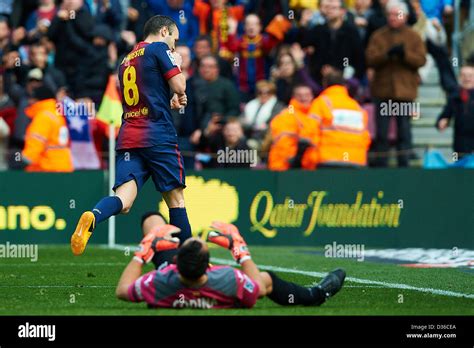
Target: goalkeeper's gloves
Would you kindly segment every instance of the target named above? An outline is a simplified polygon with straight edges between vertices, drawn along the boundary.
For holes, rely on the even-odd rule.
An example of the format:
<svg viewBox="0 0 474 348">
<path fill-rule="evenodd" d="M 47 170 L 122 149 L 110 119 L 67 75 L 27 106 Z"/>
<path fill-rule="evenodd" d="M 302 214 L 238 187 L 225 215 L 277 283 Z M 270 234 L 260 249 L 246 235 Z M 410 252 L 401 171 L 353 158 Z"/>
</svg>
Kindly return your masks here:
<svg viewBox="0 0 474 348">
<path fill-rule="evenodd" d="M 154 256 L 155 252 L 175 249 L 178 248 L 180 242 L 179 238 L 171 236 L 181 231 L 178 227 L 171 225 L 164 225 L 155 228 L 146 235 L 141 242 L 139 246 L 139 250 L 135 251 L 134 260 L 146 264 L 150 262 Z"/>
<path fill-rule="evenodd" d="M 237 227 L 235 225 L 222 222 L 214 221 L 211 226 L 211 230 L 207 236 L 207 241 L 211 242 L 220 246 L 227 249 L 231 250 L 231 253 L 234 259 L 240 264 L 249 259 L 251 259 L 250 253 L 246 243 L 242 236 L 240 234 Z"/>
</svg>

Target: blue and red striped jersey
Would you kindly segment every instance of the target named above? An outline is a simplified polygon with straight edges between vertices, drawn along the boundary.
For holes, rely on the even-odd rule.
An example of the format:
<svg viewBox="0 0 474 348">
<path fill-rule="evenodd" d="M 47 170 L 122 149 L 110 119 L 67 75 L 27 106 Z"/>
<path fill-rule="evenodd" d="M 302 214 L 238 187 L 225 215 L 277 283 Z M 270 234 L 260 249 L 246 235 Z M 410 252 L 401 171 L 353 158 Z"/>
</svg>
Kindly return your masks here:
<svg viewBox="0 0 474 348">
<path fill-rule="evenodd" d="M 171 51 L 166 43 L 160 42 L 149 43 L 140 41 L 134 48 L 122 61 L 119 68 L 119 76 L 123 110 L 122 123 L 117 142 L 117 150 L 124 149 L 149 147 L 166 142 L 177 142 L 177 137 L 172 118 L 170 106 L 171 91 L 167 81 L 181 72 L 175 62 Z"/>
</svg>

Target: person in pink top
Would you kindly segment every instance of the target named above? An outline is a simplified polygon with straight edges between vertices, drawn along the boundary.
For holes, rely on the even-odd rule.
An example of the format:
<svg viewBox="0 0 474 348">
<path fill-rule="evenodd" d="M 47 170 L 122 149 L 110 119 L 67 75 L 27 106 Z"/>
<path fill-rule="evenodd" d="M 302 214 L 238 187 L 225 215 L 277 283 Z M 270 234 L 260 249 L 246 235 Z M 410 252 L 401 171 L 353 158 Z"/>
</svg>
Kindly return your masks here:
<svg viewBox="0 0 474 348">
<path fill-rule="evenodd" d="M 198 308 L 205 309 L 228 308 L 252 308 L 259 298 L 266 296 L 280 305 L 310 305 L 319 306 L 341 289 L 345 278 L 345 273 L 341 268 L 331 272 L 316 286 L 308 288 L 283 280 L 272 272 L 261 272 L 251 258 L 248 247 L 235 225 L 219 222 L 213 223 L 205 241 L 199 238 L 189 238 L 179 247 L 179 239 L 175 236 L 181 231 L 177 227 L 167 224 L 163 217 L 158 214 L 151 214 L 141 221 L 145 235 L 139 249 L 123 272 L 116 289 L 116 296 L 123 301 L 147 303 L 149 308 Z M 209 265 L 210 255 L 206 241 L 231 250 L 231 254 L 242 269 L 238 269 L 228 266 L 213 266 Z M 153 260 L 157 269 L 143 275 L 143 266 Z"/>
</svg>

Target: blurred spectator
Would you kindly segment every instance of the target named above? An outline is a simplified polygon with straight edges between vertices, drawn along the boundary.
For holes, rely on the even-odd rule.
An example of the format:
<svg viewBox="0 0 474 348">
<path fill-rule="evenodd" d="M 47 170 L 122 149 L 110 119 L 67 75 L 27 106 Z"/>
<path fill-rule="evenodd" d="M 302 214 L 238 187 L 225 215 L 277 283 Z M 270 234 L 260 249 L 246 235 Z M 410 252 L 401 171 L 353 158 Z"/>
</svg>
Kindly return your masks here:
<svg viewBox="0 0 474 348">
<path fill-rule="evenodd" d="M 276 67 L 272 71 L 272 79 L 275 81 L 277 98 L 285 104 L 289 103 L 292 96 L 294 86 L 301 84 L 305 84 L 311 87 L 314 95 L 318 94 L 320 92 L 321 88 L 311 77 L 307 68 L 304 64 L 304 53 L 298 44 L 294 44 L 290 50 L 286 52 L 283 51 L 278 55 Z"/>
<path fill-rule="evenodd" d="M 293 90 L 293 95 L 288 108 L 284 110 L 273 119 L 270 124 L 271 145 L 268 158 L 268 169 L 273 170 L 280 171 L 292 168 L 315 169 L 318 161 L 317 149 L 317 145 L 319 141 L 319 129 L 318 125 L 319 121 L 315 118 L 310 116 L 309 112 L 313 98 L 312 90 L 309 86 L 301 85 L 297 85 Z"/>
<path fill-rule="evenodd" d="M 38 0 L 13 0 L 12 9 L 11 16 L 10 14 L 9 21 L 10 25 L 14 28 L 18 27 L 24 23 L 32 12 L 37 9 L 38 5 Z M 2 0 L 7 3 L 11 0 Z"/>
<path fill-rule="evenodd" d="M 204 149 L 213 154 L 212 158 L 209 163 L 203 163 L 203 167 L 216 168 L 249 168 L 252 163 L 232 163 L 229 161 L 218 161 L 219 157 L 215 155 L 218 151 L 235 151 L 235 155 L 239 151 L 251 151 L 247 145 L 242 126 L 238 118 L 234 117 L 229 117 L 223 126 L 219 117 L 215 116 L 211 120 L 208 125 L 201 138 L 200 148 Z"/>
<path fill-rule="evenodd" d="M 66 78 L 67 83 L 73 91 L 78 83 L 77 69 L 81 64 L 84 58 L 84 53 L 78 53 L 75 49 L 71 49 L 71 36 L 77 37 L 82 40 L 86 41 L 90 39 L 90 35 L 93 29 L 93 18 L 84 5 L 83 0 L 64 0 L 59 10 L 53 20 L 47 34 L 49 39 L 55 44 L 55 66 L 62 71 Z"/>
<path fill-rule="evenodd" d="M 372 0 L 355 0 L 354 10 L 352 11 L 354 18 L 354 23 L 357 27 L 362 42 L 366 42 L 367 29 L 370 17 L 373 13 L 373 9 L 371 8 L 372 4 Z"/>
<path fill-rule="evenodd" d="M 0 0 L 0 15 L 7 17 L 7 18 L 10 17 L 13 9 L 13 0 Z"/>
<path fill-rule="evenodd" d="M 347 88 L 344 86 L 345 82 L 341 72 L 336 71 L 331 73 L 324 77 L 323 84 L 325 88 L 321 93 L 314 101 L 310 110 L 310 115 L 319 121 L 320 135 L 318 146 L 318 167 L 362 167 L 367 165 L 367 152 L 371 141 L 368 129 L 368 116 L 365 110 L 364 111 L 357 101 L 350 97 Z"/>
<path fill-rule="evenodd" d="M 47 58 L 48 60 L 47 48 L 43 45 L 39 43 L 31 44 L 29 51 L 29 64 L 23 64 L 19 67 L 20 71 L 21 78 L 19 82 L 24 86 L 26 82 L 28 74 L 31 70 L 36 69 L 40 69 L 43 75 L 42 82 L 56 94 L 60 88 L 66 88 L 66 81 L 63 73 L 58 69 L 48 64 Z"/>
<path fill-rule="evenodd" d="M 245 105 L 243 117 L 243 124 L 248 138 L 254 142 L 254 146 L 248 145 L 254 148 L 258 148 L 268 130 L 271 120 L 285 108 L 284 104 L 278 101 L 276 94 L 276 87 L 274 83 L 264 80 L 263 80 L 256 83 L 257 97 Z"/>
<path fill-rule="evenodd" d="M 366 37 L 366 46 L 368 43 L 368 41 L 373 33 L 387 24 L 387 20 L 385 7 L 389 0 L 373 0 L 372 8 L 372 12 L 368 20 L 367 30 Z M 417 19 L 415 11 L 409 0 L 400 0 L 407 6 L 409 14 L 406 22 L 408 25 L 412 25 L 416 23 Z"/>
<path fill-rule="evenodd" d="M 81 64 L 76 68 L 77 74 L 76 78 L 77 84 L 73 86 L 72 91 L 75 98 L 79 98 L 90 97 L 97 107 L 99 106 L 107 84 L 109 76 L 115 67 L 117 58 L 116 56 L 109 59 L 109 45 L 113 38 L 113 34 L 111 30 L 107 25 L 100 24 L 95 26 L 91 33 L 92 39 L 92 43 L 86 40 L 75 34 L 71 26 L 65 27 L 69 34 L 70 42 L 70 50 L 74 51 L 78 56 L 82 56 Z"/>
<path fill-rule="evenodd" d="M 56 14 L 57 10 L 54 0 L 39 0 L 39 8 L 34 11 L 28 18 L 25 24 L 25 28 L 27 32 L 28 38 L 31 40 L 37 39 L 46 33 L 53 19 Z"/>
<path fill-rule="evenodd" d="M 192 71 L 198 70 L 200 60 L 204 57 L 208 56 L 212 54 L 212 48 L 211 37 L 204 35 L 196 38 L 193 49 L 194 59 L 191 66 Z M 234 77 L 230 63 L 226 60 L 220 57 L 217 57 L 219 66 L 219 72 L 220 76 L 230 79 L 234 79 Z"/>
<path fill-rule="evenodd" d="M 25 146 L 18 167 L 24 168 L 28 171 L 55 172 L 69 172 L 73 171 L 72 158 L 69 146 L 69 134 L 65 118 L 57 112 L 56 100 L 53 92 L 43 85 L 34 89 L 30 101 L 30 106 L 26 109 L 26 113 L 32 120 L 26 131 Z"/>
<path fill-rule="evenodd" d="M 303 48 L 307 48 L 312 52 L 309 56 L 308 63 L 311 75 L 313 79 L 320 83 L 324 74 L 324 70 L 329 66 L 342 71 L 346 69 L 345 76 L 348 78 L 354 76 L 358 79 L 362 78 L 365 71 L 362 42 L 356 27 L 345 20 L 346 11 L 343 6 L 342 0 L 322 0 L 326 7 L 326 23 L 318 25 L 311 29 L 302 31 L 301 43 Z"/>
<path fill-rule="evenodd" d="M 453 0 L 420 0 L 420 2 L 414 1 L 414 7 L 418 14 L 418 21 L 423 21 L 423 32 L 428 53 L 432 56 L 436 63 L 438 70 L 442 87 L 448 96 L 457 92 L 458 86 L 453 68 L 449 58 L 449 54 L 447 48 L 447 37 L 445 29 L 443 25 L 442 17 L 443 13 L 447 15 L 452 14 L 453 10 L 452 4 Z M 421 4 L 421 11 L 419 8 Z"/>
<path fill-rule="evenodd" d="M 192 47 L 195 39 L 199 32 L 199 25 L 197 17 L 193 13 L 193 1 L 185 0 L 148 0 L 149 6 L 153 14 L 165 15 L 171 17 L 177 25 L 180 35 L 180 42 Z"/>
<path fill-rule="evenodd" d="M 109 26 L 113 30 L 114 36 L 114 40 L 118 39 L 119 34 L 121 27 L 123 12 L 119 0 L 85 0 L 86 7 L 93 18 L 96 25 L 100 25 L 101 24 Z M 67 1 L 72 1 L 76 2 L 84 0 L 64 0 Z"/>
<path fill-rule="evenodd" d="M 128 20 L 127 26 L 127 30 L 134 32 L 137 41 L 141 41 L 143 38 L 143 29 L 145 24 L 147 20 L 153 16 L 153 14 L 148 4 L 148 0 L 130 0 L 130 5 L 126 11 L 126 15 Z"/>
<path fill-rule="evenodd" d="M 13 84 L 10 91 L 10 95 L 16 106 L 16 116 L 13 128 L 10 135 L 9 148 L 9 157 L 8 157 L 10 165 L 15 163 L 16 152 L 17 153 L 22 150 L 24 146 L 26 130 L 32 119 L 26 114 L 26 110 L 29 105 L 34 90 L 42 85 L 43 75 L 42 71 L 37 68 L 29 71 L 25 88 L 18 84 Z"/>
<path fill-rule="evenodd" d="M 263 26 L 266 27 L 272 20 L 276 15 L 288 16 L 289 12 L 289 5 L 287 0 L 257 0 L 253 1 L 248 1 L 248 4 L 246 6 L 246 13 L 253 13 L 257 15 L 261 20 Z M 317 0 L 290 0 L 290 5 L 290 6 L 295 7 L 298 5 L 295 2 L 305 3 L 303 2 L 317 2 Z"/>
<path fill-rule="evenodd" d="M 250 14 L 245 17 L 244 31 L 244 35 L 240 37 L 236 36 L 237 26 L 237 22 L 230 22 L 234 24 L 229 31 L 230 35 L 228 41 L 227 46 L 231 52 L 236 53 L 238 58 L 238 84 L 242 102 L 247 102 L 255 97 L 255 85 L 257 81 L 269 78 L 270 63 L 268 56 L 270 52 L 284 37 L 285 32 L 289 29 L 290 24 L 281 14 L 275 17 L 266 29 L 266 33 L 262 34 L 262 26 L 259 17 L 254 14 Z M 275 28 L 279 29 L 272 31 Z"/>
<path fill-rule="evenodd" d="M 202 0 L 195 0 L 194 5 L 195 3 L 193 14 L 198 17 L 199 25 L 199 33 L 202 35 L 210 35 L 212 44 L 211 47 L 213 53 L 218 55 L 223 58 L 229 60 L 233 58 L 232 53 L 226 48 L 229 32 L 229 24 L 228 19 L 231 18 L 237 21 L 242 21 L 244 18 L 244 5 L 229 6 L 228 0 L 209 0 L 209 2 Z"/>
<path fill-rule="evenodd" d="M 426 49 L 419 35 L 406 24 L 408 13 L 408 8 L 403 2 L 396 0 L 390 0 L 386 7 L 388 19 L 388 25 L 376 31 L 371 38 L 366 53 L 367 65 L 375 70 L 371 86 L 372 95 L 377 103 L 376 127 L 377 131 L 374 150 L 379 153 L 374 165 L 386 167 L 388 163 L 388 153 L 389 149 L 388 132 L 389 123 L 392 115 L 396 117 L 398 132 L 397 148 L 399 152 L 398 157 L 398 165 L 402 167 L 408 166 L 408 160 L 412 146 L 410 118 L 411 114 L 402 114 L 403 110 L 409 110 L 414 108 L 397 108 L 396 112 L 391 113 L 392 105 L 412 105 L 417 96 L 419 78 L 417 70 L 426 63 Z M 387 115 L 382 112 L 382 106 L 384 110 L 390 109 Z"/>
<path fill-rule="evenodd" d="M 8 24 L 8 21 L 6 17 L 0 17 L 0 59 L 2 59 L 5 54 L 8 50 L 10 45 L 10 28 Z"/>
<path fill-rule="evenodd" d="M 4 119 L 0 115 L 0 171 L 6 170 L 7 168 L 6 156 L 7 148 L 8 138 L 10 134 L 10 129 L 8 125 Z"/>
<path fill-rule="evenodd" d="M 188 79 L 193 76 L 193 72 L 191 66 L 191 51 L 190 47 L 182 43 L 178 43 L 176 46 L 176 51 L 181 55 L 182 59 L 181 70 L 187 80 Z"/>
<path fill-rule="evenodd" d="M 183 156 L 185 169 L 194 169 L 194 154 L 201 135 L 200 128 L 200 123 L 196 113 L 196 109 L 194 93 L 192 88 L 188 88 L 186 92 L 188 98 L 188 102 L 185 108 L 177 110 L 171 110 L 175 128 L 178 136 L 178 142 L 180 150 Z M 187 80 L 187 85 L 191 86 L 194 80 L 191 77 L 191 73 L 190 69 L 191 65 L 190 47 L 180 44 L 176 46 L 176 51 L 181 55 L 182 59 L 181 69 Z"/>
<path fill-rule="evenodd" d="M 448 98 L 448 103 L 444 108 L 436 123 L 437 128 L 441 131 L 445 130 L 449 125 L 450 120 L 454 118 L 454 137 L 453 150 L 457 153 L 459 158 L 474 152 L 474 64 L 472 65 L 466 65 L 461 68 L 460 75 L 460 87 L 456 93 Z"/>
<path fill-rule="evenodd" d="M 228 116 L 240 115 L 239 95 L 234 83 L 230 80 L 219 76 L 219 70 L 217 58 L 213 56 L 208 56 L 201 59 L 199 69 L 199 77 L 195 79 L 192 88 L 195 96 L 197 117 L 201 120 L 200 128 L 205 129 L 213 114 L 221 115 L 224 121 Z"/>
</svg>

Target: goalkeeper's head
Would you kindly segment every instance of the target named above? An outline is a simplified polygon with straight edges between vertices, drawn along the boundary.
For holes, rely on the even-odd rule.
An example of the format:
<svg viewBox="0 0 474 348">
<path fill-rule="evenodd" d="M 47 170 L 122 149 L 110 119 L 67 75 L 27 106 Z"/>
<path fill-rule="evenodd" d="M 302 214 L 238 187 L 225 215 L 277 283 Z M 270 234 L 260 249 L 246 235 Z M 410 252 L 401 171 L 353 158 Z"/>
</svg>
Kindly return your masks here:
<svg viewBox="0 0 474 348">
<path fill-rule="evenodd" d="M 156 211 L 150 211 L 142 215 L 141 220 L 141 226 L 144 237 L 145 236 L 156 227 L 161 226 L 168 224 L 168 223 L 165 217 L 160 213 Z"/>
<path fill-rule="evenodd" d="M 182 245 L 177 252 L 176 262 L 179 273 L 184 280 L 188 280 L 190 282 L 197 282 L 203 278 L 209 265 L 210 254 L 206 243 L 202 240 L 198 238 L 188 238 Z"/>
</svg>

